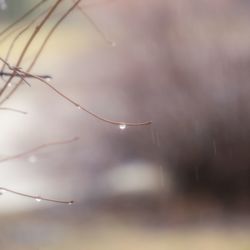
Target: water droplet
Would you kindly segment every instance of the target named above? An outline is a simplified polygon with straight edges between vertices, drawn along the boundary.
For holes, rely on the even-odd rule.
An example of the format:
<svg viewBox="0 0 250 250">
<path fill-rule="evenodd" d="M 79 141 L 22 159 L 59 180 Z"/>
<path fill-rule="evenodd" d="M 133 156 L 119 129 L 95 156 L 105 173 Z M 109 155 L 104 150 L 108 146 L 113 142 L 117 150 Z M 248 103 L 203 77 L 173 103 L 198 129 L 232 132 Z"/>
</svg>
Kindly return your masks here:
<svg viewBox="0 0 250 250">
<path fill-rule="evenodd" d="M 36 202 L 41 202 L 42 199 L 40 197 L 36 197 L 38 198 L 35 198 Z"/>
<path fill-rule="evenodd" d="M 31 155 L 28 159 L 29 162 L 32 163 L 36 163 L 37 161 L 37 157 L 35 155 Z"/>
<path fill-rule="evenodd" d="M 44 80 L 47 80 L 45 81 L 49 82 L 53 79 L 52 78 L 51 76 L 44 76 Z"/>
<path fill-rule="evenodd" d="M 80 110 L 82 108 L 78 105 L 76 105 L 76 108 Z"/>
<path fill-rule="evenodd" d="M 73 205 L 73 203 L 75 202 L 72 201 L 68 202 L 68 205 Z"/>
<path fill-rule="evenodd" d="M 12 87 L 12 83 L 8 83 L 8 87 Z"/>
<path fill-rule="evenodd" d="M 120 124 L 119 127 L 121 130 L 125 130 L 127 126 L 125 125 L 127 124 Z"/>
<path fill-rule="evenodd" d="M 2 194 L 6 193 L 6 190 L 2 188 L 0 188 L 0 195 L 4 195 Z"/>
</svg>

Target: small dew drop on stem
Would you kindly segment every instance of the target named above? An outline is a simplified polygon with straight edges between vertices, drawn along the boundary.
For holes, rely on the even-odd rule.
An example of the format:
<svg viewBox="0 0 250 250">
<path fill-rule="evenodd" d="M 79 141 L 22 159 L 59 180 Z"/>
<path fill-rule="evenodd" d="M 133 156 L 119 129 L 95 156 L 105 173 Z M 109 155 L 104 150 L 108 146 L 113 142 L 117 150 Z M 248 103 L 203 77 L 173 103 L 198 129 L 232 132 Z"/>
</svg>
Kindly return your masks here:
<svg viewBox="0 0 250 250">
<path fill-rule="evenodd" d="M 126 124 L 120 124 L 119 127 L 120 130 L 125 130 L 127 128 Z"/>
<path fill-rule="evenodd" d="M 37 202 L 41 202 L 41 198 L 40 197 L 36 197 L 35 200 Z"/>
</svg>

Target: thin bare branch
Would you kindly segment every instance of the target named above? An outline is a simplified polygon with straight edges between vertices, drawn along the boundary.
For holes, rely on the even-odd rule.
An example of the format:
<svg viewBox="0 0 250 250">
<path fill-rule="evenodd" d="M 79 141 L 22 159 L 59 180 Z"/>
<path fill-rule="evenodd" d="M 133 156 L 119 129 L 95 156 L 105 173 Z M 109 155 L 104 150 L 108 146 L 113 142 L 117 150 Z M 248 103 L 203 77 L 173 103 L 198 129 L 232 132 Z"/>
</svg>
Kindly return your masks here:
<svg viewBox="0 0 250 250">
<path fill-rule="evenodd" d="M 47 148 L 52 146 L 56 146 L 60 145 L 67 144 L 74 142 L 80 138 L 78 137 L 74 137 L 73 139 L 60 141 L 54 142 L 49 143 L 40 145 L 24 152 L 14 155 L 10 156 L 0 159 L 0 164 L 4 162 L 6 162 L 12 160 L 18 159 L 31 154 L 36 152 L 42 149 Z"/>
<path fill-rule="evenodd" d="M 10 189 L 4 187 L 0 187 L 0 191 L 1 193 L 6 192 L 7 192 L 20 196 L 30 198 L 36 200 L 38 202 L 42 201 L 46 201 L 56 203 L 71 205 L 75 202 L 73 201 L 65 201 L 52 199 L 39 196 L 30 195 L 30 194 L 23 193 Z"/>
<path fill-rule="evenodd" d="M 128 126 L 137 126 L 150 125 L 152 121 L 140 122 L 128 122 L 109 120 L 90 111 L 61 92 L 47 81 L 47 80 L 52 78 L 47 75 L 35 75 L 30 73 L 51 37 L 64 19 L 77 7 L 85 17 L 103 38 L 107 42 L 113 46 L 116 44 L 113 41 L 109 40 L 99 27 L 94 22 L 79 4 L 81 0 L 73 1 L 73 3 L 58 20 L 47 34 L 26 71 L 22 70 L 20 66 L 27 57 L 27 53 L 40 31 L 47 22 L 58 7 L 64 0 L 56 0 L 51 7 L 37 16 L 29 23 L 25 26 L 21 26 L 21 30 L 13 39 L 7 52 L 5 59 L 0 58 L 3 63 L 2 70 L 0 70 L 0 77 L 9 77 L 0 91 L 0 97 L 4 97 L 0 102 L 1 105 L 16 92 L 23 82 L 25 82 L 30 85 L 27 81 L 27 78 L 31 78 L 36 79 L 75 107 L 87 113 L 100 121 L 119 126 L 122 130 Z M 42 18 L 29 37 L 18 58 L 15 66 L 11 66 L 8 62 L 11 53 L 17 41 L 24 32 L 28 31 L 32 25 L 39 21 L 40 16 Z M 21 153 L 0 159 L 0 163 L 2 163 L 21 158 L 34 153 L 45 148 L 58 145 L 71 143 L 78 139 L 77 137 L 72 139 L 44 144 L 38 146 Z M 74 201 L 63 201 L 27 194 L 3 187 L 0 187 L 0 193 L 8 192 L 20 196 L 34 199 L 38 202 L 43 201 L 72 205 Z M 16 33 L 19 28 L 19 23 L 34 12 L 38 8 L 48 0 L 42 0 L 16 21 L 7 27 L 0 33 L 0 37 L 3 36 L 9 37 L 5 33 L 12 33 L 14 29 Z M 21 78 L 12 90 L 8 90 L 7 87 L 15 77 Z M 0 110 L 7 110 L 26 114 L 26 112 L 16 109 L 4 107 L 0 107 Z M 103 0 L 102 2 L 111 2 L 114 0 Z M 96 3 L 92 4 L 90 3 L 89 7 L 101 3 Z M 9 70 L 5 71 L 6 66 Z M 43 13 L 46 16 L 42 17 Z M 15 29 L 17 25 L 18 29 Z"/>
<path fill-rule="evenodd" d="M 79 0 L 71 6 L 65 13 L 65 14 L 61 16 L 61 17 L 52 28 L 48 34 L 47 35 L 39 50 L 36 54 L 35 57 L 27 70 L 29 73 L 34 66 L 43 50 L 44 50 L 45 46 L 52 35 L 61 23 L 74 9 L 81 1 L 82 0 Z M 0 103 L 0 105 L 2 104 L 14 94 L 21 84 L 22 82 L 22 80 L 17 83 L 17 84 L 10 92 Z M 1 90 L 0 92 L 0 97 L 1 95 Z M 12 72 L 15 73 L 15 72 L 16 71 Z"/>
<path fill-rule="evenodd" d="M 25 114 L 29 114 L 25 111 L 23 111 L 18 109 L 6 107 L 0 107 L 0 110 L 10 111 L 22 114 L 27 115 Z"/>
<path fill-rule="evenodd" d="M 66 100 L 77 108 L 84 111 L 85 112 L 99 120 L 113 125 L 124 126 L 142 126 L 149 125 L 153 122 L 152 121 L 140 122 L 132 122 L 116 121 L 104 118 L 98 115 L 84 107 L 67 96 L 60 91 L 56 88 L 50 84 L 42 78 L 39 77 L 23 71 L 20 69 L 16 69 L 19 75 L 21 75 L 25 78 L 27 76 L 29 76 L 33 78 L 38 80 L 43 83 L 48 87 L 51 89 L 64 99 Z M 11 69 L 14 69 L 6 62 L 5 62 L 7 66 Z M 4 63 L 4 60 L 0 58 L 0 61 L 1 59 Z"/>
<path fill-rule="evenodd" d="M 82 7 L 78 4 L 77 7 L 78 9 L 81 13 L 88 21 L 101 36 L 109 45 L 114 46 L 116 45 L 116 43 L 108 38 L 107 37 L 106 35 L 98 26 L 88 14 L 84 11 Z"/>
<path fill-rule="evenodd" d="M 9 37 L 17 32 L 26 26 L 24 23 L 23 25 L 17 26 L 17 25 L 6 34 L 0 39 L 0 44 L 4 43 Z"/>
<path fill-rule="evenodd" d="M 34 79 L 38 79 L 39 80 L 46 85 L 60 96 L 72 104 L 77 108 L 84 111 L 85 112 L 99 120 L 113 125 L 124 126 L 143 126 L 152 124 L 152 121 L 138 122 L 130 122 L 118 121 L 107 119 L 103 117 L 98 115 L 95 113 L 84 107 L 67 96 L 61 92 L 53 86 L 43 79 L 36 76 L 33 76 Z"/>
<path fill-rule="evenodd" d="M 8 72 L 4 72 L 0 71 L 0 77 L 8 76 L 6 77 L 8 77 L 12 75 L 13 73 Z M 48 75 L 37 75 L 37 77 L 42 78 L 46 80 L 48 80 L 52 79 L 52 76 Z M 32 75 L 26 75 L 18 74 L 20 75 L 16 75 L 16 77 L 30 78 L 34 78 L 33 77 Z M 0 59 L 1 61 L 1 57 Z"/>
<path fill-rule="evenodd" d="M 33 25 L 35 24 L 37 20 L 43 16 L 49 9 L 48 7 L 46 10 L 41 13 L 36 17 L 29 23 L 15 36 L 10 45 L 5 57 L 5 61 L 9 61 L 8 60 L 13 49 L 17 41 L 21 36 L 22 35 Z M 0 71 L 0 72 L 4 72 L 4 71 L 6 65 L 4 63 Z"/>
<path fill-rule="evenodd" d="M 27 72 L 30 72 L 34 66 L 45 47 L 50 38 L 54 33 L 55 31 L 64 20 L 75 8 L 82 0 L 79 0 L 71 6 L 60 18 L 51 29 L 45 38 L 40 48 L 36 54 L 36 55 L 31 64 L 27 70 Z"/>
<path fill-rule="evenodd" d="M 41 29 L 48 20 L 53 13 L 59 5 L 63 0 L 57 0 L 56 2 L 51 8 L 46 15 L 35 29 L 31 35 L 25 46 L 22 51 L 16 64 L 15 68 L 17 68 L 19 67 L 30 46 L 37 35 Z M 13 75 L 9 77 L 9 78 L 3 87 L 0 91 L 0 96 L 3 94 L 6 89 L 8 85 L 11 81 L 16 75 L 16 69 L 13 71 Z M 12 90 L 0 103 L 0 105 L 2 104 L 15 92 L 18 87 L 22 82 L 22 79 Z"/>
<path fill-rule="evenodd" d="M 4 35 L 7 32 L 22 21 L 23 20 L 31 14 L 42 5 L 48 0 L 41 0 L 40 2 L 35 5 L 22 16 L 8 26 L 3 30 L 0 32 L 0 36 Z"/>
<path fill-rule="evenodd" d="M 0 76 L 8 75 L 13 78 L 14 77 L 18 77 L 22 79 L 22 81 L 23 81 L 30 87 L 31 87 L 30 82 L 29 84 L 25 78 L 25 76 L 20 73 L 19 72 L 18 68 L 10 66 L 10 64 L 5 61 L 5 60 L 0 57 L 0 62 L 1 60 L 4 64 L 5 65 L 10 69 L 13 70 L 13 73 L 10 73 L 0 72 Z M 8 82 L 6 82 L 3 88 L 6 86 L 9 86 L 10 83 L 6 84 Z"/>
</svg>

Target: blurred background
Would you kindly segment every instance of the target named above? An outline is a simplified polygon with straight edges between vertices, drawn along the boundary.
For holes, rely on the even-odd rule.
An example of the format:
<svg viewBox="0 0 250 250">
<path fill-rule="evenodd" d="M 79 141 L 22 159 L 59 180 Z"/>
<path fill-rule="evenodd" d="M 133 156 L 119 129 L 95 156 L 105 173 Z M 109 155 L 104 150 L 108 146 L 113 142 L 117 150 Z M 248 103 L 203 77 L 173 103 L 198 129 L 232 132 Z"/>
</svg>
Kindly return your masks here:
<svg viewBox="0 0 250 250">
<path fill-rule="evenodd" d="M 80 136 L 79 140 L 71 144 L 49 147 L 21 158 L 1 163 L 0 186 L 29 194 L 64 200 L 75 200 L 74 206 L 40 202 L 4 192 L 0 197 L 0 248 L 6 250 L 106 249 L 209 250 L 250 249 L 250 131 L 250 47 L 249 24 L 250 1 L 166 0 L 123 0 L 103 1 L 87 1 L 81 5 L 97 27 L 77 9 L 61 24 L 47 44 L 32 73 L 52 75 L 51 84 L 69 97 L 94 112 L 108 119 L 132 122 L 153 120 L 152 126 L 119 128 L 99 121 L 73 106 L 38 81 L 30 80 L 31 88 L 24 84 L 3 106 L 27 111 L 27 115 L 0 110 L 0 158 L 20 153 L 42 144 Z M 21 0 L 0 1 L 0 26 L 2 30 L 40 1 Z M 63 1 L 58 10 L 40 32 L 30 48 L 20 67 L 27 68 L 49 30 L 70 5 L 72 1 Z M 14 66 L 35 25 L 18 39 L 8 61 Z M 4 58 L 11 43 L 18 31 L 11 35 L 0 37 L 0 56 Z M 48 0 L 19 26 L 27 24 L 56 1 Z M 9 88 L 13 88 L 17 80 L 13 80 Z"/>
</svg>

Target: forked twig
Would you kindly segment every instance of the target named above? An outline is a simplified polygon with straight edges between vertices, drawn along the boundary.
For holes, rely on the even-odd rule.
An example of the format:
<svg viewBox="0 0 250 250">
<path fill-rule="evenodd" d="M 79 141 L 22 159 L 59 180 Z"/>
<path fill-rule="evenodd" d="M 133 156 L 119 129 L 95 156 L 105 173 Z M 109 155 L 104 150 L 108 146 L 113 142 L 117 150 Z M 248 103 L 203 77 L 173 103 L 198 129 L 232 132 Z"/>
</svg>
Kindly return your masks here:
<svg viewBox="0 0 250 250">
<path fill-rule="evenodd" d="M 40 76 L 33 75 L 29 73 L 25 72 L 20 69 L 16 69 L 18 74 L 23 76 L 25 79 L 26 75 L 27 77 L 31 77 L 38 80 L 44 84 L 55 92 L 64 99 L 68 101 L 69 103 L 73 104 L 76 108 L 80 109 L 99 120 L 107 123 L 120 126 L 120 125 L 131 126 L 142 126 L 149 125 L 153 122 L 151 121 L 141 122 L 135 123 L 137 122 L 132 122 L 116 121 L 104 118 L 98 115 L 87 109 L 64 94 L 56 88 L 42 78 L 38 77 Z M 4 60 L 0 58 L 0 60 L 6 64 L 9 68 L 11 70 L 13 70 L 13 67 L 10 66 L 9 63 L 5 62 Z"/>
<path fill-rule="evenodd" d="M 5 76 L 10 77 L 13 73 L 6 72 L 0 71 L 0 77 L 4 77 Z M 36 75 L 40 78 L 42 78 L 48 80 L 52 79 L 52 76 L 48 75 Z M 27 75 L 17 74 L 16 77 L 25 78 L 33 78 L 33 76 L 29 75 Z M 0 60 L 1 61 L 2 61 L 1 57 Z M 6 65 L 5 62 L 4 65 Z"/>
<path fill-rule="evenodd" d="M 32 26 L 35 22 L 49 10 L 49 8 L 47 9 L 41 13 L 36 17 L 27 24 L 29 25 L 27 25 L 23 28 L 21 30 L 14 38 L 11 43 L 9 47 L 5 57 L 5 61 L 8 61 L 10 55 L 17 41 L 21 36 L 23 34 Z M 1 69 L 0 73 L 5 71 L 4 70 L 6 65 L 4 63 Z"/>
<path fill-rule="evenodd" d="M 0 70 L 0 77 L 9 77 L 0 90 L 0 97 L 3 96 L 3 98 L 0 102 L 0 106 L 10 97 L 14 94 L 19 87 L 24 82 L 28 83 L 26 78 L 31 78 L 36 79 L 43 83 L 57 94 L 77 108 L 85 112 L 99 120 L 114 125 L 119 125 L 122 130 L 127 126 L 137 126 L 150 125 L 152 121 L 140 122 L 125 122 L 110 120 L 96 114 L 82 106 L 64 94 L 44 79 L 51 79 L 51 76 L 35 75 L 30 73 L 49 40 L 57 28 L 61 23 L 69 14 L 72 11 L 77 7 L 93 26 L 109 44 L 114 45 L 115 43 L 106 38 L 106 36 L 86 13 L 79 4 L 82 0 L 75 0 L 73 5 L 67 9 L 67 10 L 54 25 L 48 33 L 38 51 L 35 55 L 28 69 L 24 71 L 20 67 L 31 45 L 37 36 L 41 29 L 49 19 L 63 0 L 56 0 L 50 9 L 43 12 L 27 25 L 21 27 L 22 29 L 13 39 L 8 51 L 5 59 L 0 58 L 3 63 L 2 70 Z M 45 12 L 46 14 L 35 28 L 26 43 L 19 56 L 15 66 L 12 66 L 7 62 L 11 52 L 18 38 L 31 27 L 31 25 L 39 19 Z M 43 144 L 21 153 L 0 159 L 0 163 L 2 163 L 29 155 L 42 149 L 52 146 L 71 143 L 79 138 L 73 138 L 73 139 L 62 141 Z M 7 192 L 17 195 L 33 199 L 39 202 L 43 200 L 46 201 L 71 205 L 74 201 L 64 201 L 46 198 L 27 194 L 3 187 L 0 187 L 0 193 Z M 48 0 L 42 0 L 34 6 L 20 18 L 0 32 L 0 37 L 10 31 L 13 32 L 12 28 L 19 24 L 23 20 L 32 13 L 44 3 Z M 7 87 L 15 77 L 20 77 L 19 81 L 11 91 L 7 91 Z M 26 112 L 16 109 L 4 107 L 0 107 L 0 110 L 8 110 L 25 114 Z M 5 72 L 5 66 L 8 67 L 11 72 Z M 108 0 L 104 2 L 109 2 L 113 0 Z"/>
<path fill-rule="evenodd" d="M 70 13 L 81 1 L 82 0 L 78 0 L 77 2 L 73 4 L 73 6 L 69 8 L 61 18 L 55 24 L 47 35 L 42 44 L 38 52 L 36 53 L 35 57 L 27 70 L 29 73 L 34 66 L 43 50 L 49 39 L 52 35 L 56 29 L 60 24 Z M 22 82 L 22 80 L 20 80 L 17 84 L 7 95 L 0 103 L 0 105 L 2 104 L 14 94 L 21 84 Z M 45 17 L 41 23 L 38 27 L 41 26 L 42 22 L 43 24 L 49 19 Z M 20 59 L 24 53 L 23 52 L 25 51 L 23 51 L 20 57 L 18 62 L 21 62 L 20 61 Z M 32 36 L 31 35 L 30 41 L 29 39 L 28 43 L 33 40 L 33 38 L 31 41 Z M 57 4 L 58 3 L 59 4 L 62 0 L 58 0 Z M 10 78 L 7 82 L 12 79 L 14 77 L 10 77 Z M 56 9 L 52 7 L 51 11 Z M 0 93 L 0 97 L 2 93 L 2 91 L 1 90 Z M 6 90 L 6 83 L 4 87 Z M 17 63 L 18 67 L 20 65 Z M 27 43 L 26 46 L 27 48 Z M 15 70 L 14 73 L 15 75 Z"/>
<path fill-rule="evenodd" d="M 13 78 L 16 76 L 20 77 L 21 79 L 18 84 L 19 85 L 24 81 L 26 81 L 25 78 L 28 77 L 26 73 L 25 75 L 20 74 L 20 66 L 23 59 L 28 49 L 38 33 L 42 27 L 47 21 L 52 14 L 62 1 L 63 0 L 58 0 L 52 7 L 47 14 L 36 28 L 30 37 L 22 51 L 18 60 L 15 67 L 9 67 L 11 65 L 6 65 L 12 70 L 11 76 L 7 72 L 2 72 L 2 76 L 4 75 L 9 77 L 4 86 L 0 91 L 0 95 L 2 95 Z M 43 148 L 55 145 L 69 143 L 79 138 L 75 138 L 70 140 L 66 141 L 55 142 L 47 144 L 41 145 L 37 147 L 22 153 L 2 159 L 1 158 L 0 163 L 19 158 L 34 152 Z M 0 187 L 2 192 L 8 192 L 17 195 L 25 197 L 34 199 L 37 201 L 41 201 L 41 200 L 58 203 L 67 204 L 71 205 L 74 201 L 63 201 L 52 199 L 45 198 L 43 197 L 30 195 L 12 190 L 4 187 Z M 2 35 L 24 19 L 26 17 L 30 14 L 43 3 L 47 0 L 43 0 L 29 11 L 22 17 L 15 22 L 0 33 L 0 37 Z M 26 31 L 29 27 L 29 25 L 21 31 L 16 37 L 13 42 L 8 52 L 9 54 L 15 42 L 22 33 Z M 6 107 L 1 109 L 7 109 Z"/>
<path fill-rule="evenodd" d="M 23 49 L 19 57 L 15 67 L 16 68 L 14 71 L 12 76 L 10 76 L 3 87 L 0 91 L 0 96 L 3 94 L 6 89 L 8 85 L 11 81 L 16 75 L 16 69 L 19 68 L 20 65 L 30 46 L 37 35 L 41 29 L 48 20 L 53 13 L 62 1 L 63 0 L 57 0 L 56 2 L 51 8 L 46 15 L 35 29 L 31 35 L 29 39 Z M 7 96 L 5 99 L 0 102 L 0 105 L 6 101 L 15 91 L 22 82 L 22 79 L 13 89 Z"/>
</svg>

